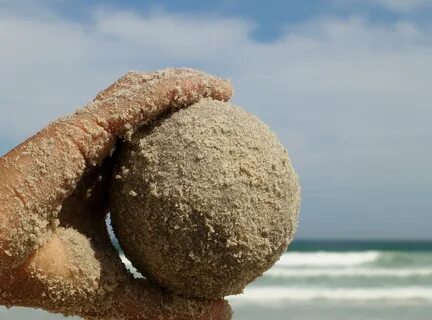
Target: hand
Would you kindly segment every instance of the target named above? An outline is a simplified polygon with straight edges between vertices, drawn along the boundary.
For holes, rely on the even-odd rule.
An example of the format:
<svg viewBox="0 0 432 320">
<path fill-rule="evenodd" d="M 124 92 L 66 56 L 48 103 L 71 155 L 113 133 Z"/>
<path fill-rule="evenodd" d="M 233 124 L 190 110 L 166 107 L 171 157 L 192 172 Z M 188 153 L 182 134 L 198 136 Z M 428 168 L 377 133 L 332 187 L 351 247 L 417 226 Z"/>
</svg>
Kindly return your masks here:
<svg viewBox="0 0 432 320">
<path fill-rule="evenodd" d="M 230 309 L 225 301 L 188 300 L 168 293 L 143 279 L 135 280 L 125 269 L 110 242 L 104 221 L 107 210 L 107 199 L 106 188 L 111 166 L 110 156 L 118 139 L 170 109 L 188 106 L 204 97 L 227 101 L 233 93 L 229 82 L 189 69 L 170 69 L 147 74 L 132 72 L 127 74 L 97 96 L 89 105 L 70 116 L 56 121 L 11 151 L 0 159 L 0 305 L 38 307 L 50 311 L 92 319 L 230 319 Z"/>
</svg>

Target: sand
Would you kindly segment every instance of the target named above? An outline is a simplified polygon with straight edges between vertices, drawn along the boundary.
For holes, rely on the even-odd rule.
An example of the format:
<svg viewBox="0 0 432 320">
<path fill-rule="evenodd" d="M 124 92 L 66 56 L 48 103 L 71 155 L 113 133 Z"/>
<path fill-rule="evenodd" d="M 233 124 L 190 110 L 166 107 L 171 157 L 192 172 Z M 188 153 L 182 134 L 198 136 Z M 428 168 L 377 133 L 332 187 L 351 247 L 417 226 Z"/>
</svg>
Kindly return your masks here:
<svg viewBox="0 0 432 320">
<path fill-rule="evenodd" d="M 297 176 L 291 164 L 287 152 L 270 129 L 257 118 L 238 107 L 205 98 L 199 103 L 174 113 L 155 123 L 136 132 L 129 141 L 125 142 L 119 155 L 111 193 L 112 203 L 111 209 L 114 229 L 127 256 L 138 270 L 153 281 L 177 294 L 195 297 L 214 298 L 241 293 L 244 287 L 272 266 L 286 249 L 294 235 L 297 223 L 300 198 Z"/>
</svg>

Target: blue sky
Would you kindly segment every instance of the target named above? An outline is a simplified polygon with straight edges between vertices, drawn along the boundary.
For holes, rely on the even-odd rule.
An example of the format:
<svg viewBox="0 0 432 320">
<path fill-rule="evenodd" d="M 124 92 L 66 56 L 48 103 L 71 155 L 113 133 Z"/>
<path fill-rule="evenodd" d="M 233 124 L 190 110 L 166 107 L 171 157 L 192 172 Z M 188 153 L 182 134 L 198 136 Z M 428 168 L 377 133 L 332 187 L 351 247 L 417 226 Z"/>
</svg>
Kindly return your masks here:
<svg viewBox="0 0 432 320">
<path fill-rule="evenodd" d="M 303 200 L 298 238 L 334 238 L 389 239 L 432 238 L 432 201 L 430 195 L 432 184 L 432 91 L 430 87 L 432 78 L 432 0 L 234 1 L 132 1 L 0 0 L 0 154 L 5 152 L 50 121 L 85 104 L 99 91 L 129 70 L 152 70 L 168 66 L 189 66 L 231 79 L 237 91 L 233 101 L 256 114 L 273 128 L 287 148 L 301 179 L 303 190 Z"/>
<path fill-rule="evenodd" d="M 251 1 L 245 0 L 211 1 L 129 1 L 106 1 L 81 1 L 70 3 L 59 2 L 56 7 L 62 14 L 73 19 L 80 18 L 87 18 L 87 8 L 97 5 L 102 5 L 137 11 L 145 14 L 150 11 L 161 10 L 176 14 L 202 14 L 210 16 L 235 17 L 240 17 L 248 20 L 254 23 L 253 37 L 258 40 L 263 41 L 269 41 L 274 40 L 283 34 L 283 31 L 287 25 L 294 24 L 307 19 L 328 15 L 337 16 L 343 16 L 353 12 L 353 8 L 349 6 L 336 5 L 330 1 L 315 0 L 303 1 L 267 1 L 264 6 L 262 1 L 256 0 Z M 367 10 L 368 15 L 382 19 L 390 19 L 395 15 L 383 9 L 379 6 L 375 6 L 374 10 Z M 360 1 L 355 6 L 355 13 L 366 13 Z"/>
</svg>

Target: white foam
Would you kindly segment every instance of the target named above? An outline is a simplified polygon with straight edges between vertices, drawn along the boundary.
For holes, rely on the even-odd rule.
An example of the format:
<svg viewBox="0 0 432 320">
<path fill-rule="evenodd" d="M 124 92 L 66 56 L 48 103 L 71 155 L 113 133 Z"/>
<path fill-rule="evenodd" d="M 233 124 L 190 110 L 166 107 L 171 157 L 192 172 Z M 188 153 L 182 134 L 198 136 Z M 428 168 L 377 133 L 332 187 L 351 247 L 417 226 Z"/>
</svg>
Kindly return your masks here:
<svg viewBox="0 0 432 320">
<path fill-rule="evenodd" d="M 432 276 L 432 268 L 420 268 L 402 269 L 380 268 L 360 268 L 330 269 L 331 268 L 323 269 L 298 269 L 274 268 L 265 273 L 265 276 L 287 278 L 302 278 L 325 277 L 333 278 L 346 277 L 364 277 L 368 278 L 373 277 L 392 277 L 403 278 L 419 276 Z"/>
<path fill-rule="evenodd" d="M 284 254 L 276 264 L 278 267 L 309 266 L 313 267 L 320 266 L 352 266 L 375 262 L 380 256 L 380 252 L 376 251 L 366 251 L 362 252 L 343 252 L 345 253 L 337 252 L 292 252 Z"/>
<path fill-rule="evenodd" d="M 403 287 L 381 288 L 321 288 L 317 287 L 313 288 L 294 288 L 272 287 L 264 287 L 260 288 L 250 288 L 246 289 L 244 294 L 235 296 L 230 296 L 229 300 L 233 302 L 258 303 L 264 303 L 286 301 L 300 301 L 323 300 L 354 301 L 400 301 L 415 300 L 432 302 L 432 288 L 418 287 Z"/>
</svg>

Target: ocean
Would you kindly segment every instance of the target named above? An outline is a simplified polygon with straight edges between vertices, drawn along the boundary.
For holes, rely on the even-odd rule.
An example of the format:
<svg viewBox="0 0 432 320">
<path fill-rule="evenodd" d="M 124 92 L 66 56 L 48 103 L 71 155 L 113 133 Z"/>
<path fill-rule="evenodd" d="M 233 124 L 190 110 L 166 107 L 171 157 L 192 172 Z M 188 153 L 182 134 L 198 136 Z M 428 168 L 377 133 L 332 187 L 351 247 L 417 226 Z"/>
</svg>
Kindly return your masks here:
<svg viewBox="0 0 432 320">
<path fill-rule="evenodd" d="M 247 288 L 244 295 L 229 298 L 234 310 L 234 319 L 239 320 L 265 319 L 280 320 L 320 319 L 391 320 L 403 319 L 432 320 L 432 242 L 374 241 L 309 241 L 295 241 L 276 265 Z"/>
<path fill-rule="evenodd" d="M 410 241 L 327 241 L 298 240 L 291 245 L 287 253 L 282 256 L 278 263 L 261 277 L 247 287 L 243 295 L 228 297 L 234 311 L 234 320 L 307 320 L 331 320 L 396 320 L 400 319 L 421 320 L 432 320 L 432 242 Z M 8 310 L 0 309 L 0 319 L 16 320 L 39 319 L 65 319 L 65 318 L 22 308 Z"/>
</svg>

